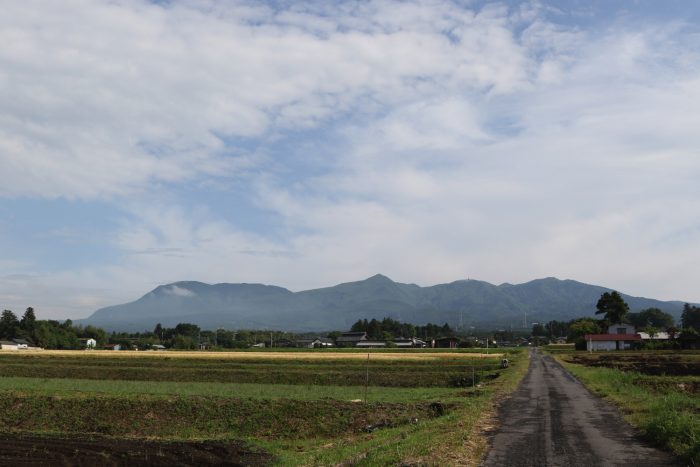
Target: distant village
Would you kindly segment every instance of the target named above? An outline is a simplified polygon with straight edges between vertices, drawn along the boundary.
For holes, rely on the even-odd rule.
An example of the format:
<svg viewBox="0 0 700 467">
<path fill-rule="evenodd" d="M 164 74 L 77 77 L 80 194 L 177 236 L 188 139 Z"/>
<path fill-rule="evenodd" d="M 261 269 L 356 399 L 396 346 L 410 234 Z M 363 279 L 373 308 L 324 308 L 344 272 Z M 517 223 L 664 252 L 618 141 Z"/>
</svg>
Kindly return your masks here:
<svg viewBox="0 0 700 467">
<path fill-rule="evenodd" d="M 654 308 L 631 313 L 618 293 L 604 294 L 598 304 L 598 314 L 604 314 L 603 319 L 580 318 L 565 322 L 553 320 L 546 323 L 532 323 L 532 330 L 501 329 L 494 331 L 458 328 L 454 329 L 448 324 L 439 325 L 430 323 L 422 325 L 401 322 L 392 318 L 359 320 L 346 331 L 334 331 L 320 334 L 262 330 L 204 330 L 192 323 L 181 323 L 172 328 L 157 324 L 153 330 L 135 333 L 111 332 L 92 326 L 74 326 L 71 321 L 37 320 L 33 308 L 28 308 L 20 320 L 11 310 L 4 310 L 0 318 L 0 350 L 28 351 L 41 349 L 150 350 L 216 350 L 258 348 L 301 348 L 312 349 L 345 348 L 375 349 L 388 348 L 479 348 L 554 345 L 570 345 L 579 350 L 597 351 L 626 350 L 645 348 L 668 349 L 700 349 L 700 307 L 685 304 L 680 327 L 676 327 L 672 316 Z"/>
</svg>

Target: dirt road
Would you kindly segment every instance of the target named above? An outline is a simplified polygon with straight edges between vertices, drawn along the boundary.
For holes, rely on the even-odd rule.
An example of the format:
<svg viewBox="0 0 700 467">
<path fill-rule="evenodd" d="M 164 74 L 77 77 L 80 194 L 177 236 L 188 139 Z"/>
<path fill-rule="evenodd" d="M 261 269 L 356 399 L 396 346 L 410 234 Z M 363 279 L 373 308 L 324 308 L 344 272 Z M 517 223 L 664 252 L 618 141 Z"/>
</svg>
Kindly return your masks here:
<svg viewBox="0 0 700 467">
<path fill-rule="evenodd" d="M 645 444 L 636 437 L 634 431 L 622 418 L 618 410 L 590 392 L 551 357 L 541 355 L 537 350 L 533 350 L 529 371 L 519 387 L 499 409 L 498 418 L 501 425 L 491 439 L 492 447 L 482 467 L 523 466 L 670 466 L 679 465 L 673 457 Z"/>
</svg>

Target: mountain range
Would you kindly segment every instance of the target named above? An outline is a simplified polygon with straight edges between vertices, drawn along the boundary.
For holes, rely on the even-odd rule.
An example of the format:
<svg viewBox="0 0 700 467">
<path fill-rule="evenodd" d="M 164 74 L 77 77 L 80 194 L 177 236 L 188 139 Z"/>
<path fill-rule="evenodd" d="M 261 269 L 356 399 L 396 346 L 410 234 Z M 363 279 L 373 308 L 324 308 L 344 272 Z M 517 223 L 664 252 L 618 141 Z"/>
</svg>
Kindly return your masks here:
<svg viewBox="0 0 700 467">
<path fill-rule="evenodd" d="M 88 318 L 74 321 L 78 324 L 99 326 L 109 330 L 128 331 L 150 330 L 158 323 L 170 328 L 181 322 L 195 323 L 204 329 L 266 329 L 304 331 L 347 330 L 356 320 L 388 317 L 416 324 L 434 323 L 441 324 L 446 322 L 453 326 L 490 326 L 520 328 L 554 319 L 565 320 L 583 316 L 593 316 L 600 296 L 611 289 L 570 280 L 546 278 L 515 285 L 509 284 L 494 285 L 480 280 L 463 280 L 426 287 L 395 282 L 379 273 L 367 279 L 329 287 L 297 292 L 273 285 L 239 283 L 206 284 L 194 281 L 177 282 L 160 286 L 133 302 L 99 309 Z M 655 307 L 671 314 L 678 320 L 684 303 L 679 301 L 662 301 L 621 294 L 632 311 Z"/>
</svg>

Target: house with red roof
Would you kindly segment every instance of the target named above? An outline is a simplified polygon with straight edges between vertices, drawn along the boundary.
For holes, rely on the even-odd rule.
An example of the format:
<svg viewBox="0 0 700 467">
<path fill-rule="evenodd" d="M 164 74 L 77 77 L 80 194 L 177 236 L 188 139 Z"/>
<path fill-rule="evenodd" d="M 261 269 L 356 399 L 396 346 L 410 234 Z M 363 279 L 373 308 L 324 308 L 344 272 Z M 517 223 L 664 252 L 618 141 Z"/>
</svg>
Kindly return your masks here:
<svg viewBox="0 0 700 467">
<path fill-rule="evenodd" d="M 608 333 L 604 334 L 586 334 L 585 337 L 588 351 L 597 351 L 602 350 L 606 351 L 615 350 L 628 350 L 638 347 L 642 339 L 640 335 L 635 332 L 634 326 L 627 324 L 616 324 L 608 327 Z"/>
</svg>

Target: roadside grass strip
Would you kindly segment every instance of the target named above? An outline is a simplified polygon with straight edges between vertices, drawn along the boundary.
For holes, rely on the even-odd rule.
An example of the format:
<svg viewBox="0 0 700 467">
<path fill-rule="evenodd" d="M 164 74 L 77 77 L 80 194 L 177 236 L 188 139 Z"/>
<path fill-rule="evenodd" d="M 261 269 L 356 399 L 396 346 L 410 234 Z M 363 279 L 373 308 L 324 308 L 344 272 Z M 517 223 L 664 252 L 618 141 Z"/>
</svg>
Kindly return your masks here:
<svg viewBox="0 0 700 467">
<path fill-rule="evenodd" d="M 685 383 L 678 383 L 678 378 L 661 376 L 650 376 L 631 371 L 625 372 L 612 368 L 588 367 L 570 363 L 560 356 L 556 356 L 558 360 L 573 374 L 594 392 L 611 401 L 622 409 L 628 422 L 639 428 L 648 440 L 658 446 L 670 450 L 692 465 L 700 465 L 700 397 L 695 393 L 684 392 Z"/>
</svg>

